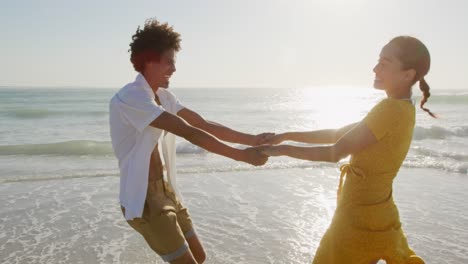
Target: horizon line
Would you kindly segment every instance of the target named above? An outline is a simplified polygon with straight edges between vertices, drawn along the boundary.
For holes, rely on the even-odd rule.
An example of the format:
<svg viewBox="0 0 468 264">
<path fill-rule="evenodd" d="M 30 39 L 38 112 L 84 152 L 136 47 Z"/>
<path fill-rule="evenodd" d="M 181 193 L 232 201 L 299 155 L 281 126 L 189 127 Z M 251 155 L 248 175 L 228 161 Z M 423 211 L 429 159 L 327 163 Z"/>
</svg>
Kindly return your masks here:
<svg viewBox="0 0 468 264">
<path fill-rule="evenodd" d="M 170 86 L 169 89 L 279 89 L 321 89 L 325 88 L 330 89 L 346 89 L 344 88 L 359 89 L 372 88 L 372 85 L 365 86 L 349 85 L 310 85 L 308 86 L 286 87 L 278 87 L 256 86 Z M 0 85 L 0 89 L 119 89 L 124 86 L 115 87 L 107 86 L 70 86 L 66 85 L 62 86 L 56 85 L 52 86 L 42 85 Z M 468 88 L 445 88 L 443 89 L 431 89 L 431 91 L 468 91 Z"/>
</svg>

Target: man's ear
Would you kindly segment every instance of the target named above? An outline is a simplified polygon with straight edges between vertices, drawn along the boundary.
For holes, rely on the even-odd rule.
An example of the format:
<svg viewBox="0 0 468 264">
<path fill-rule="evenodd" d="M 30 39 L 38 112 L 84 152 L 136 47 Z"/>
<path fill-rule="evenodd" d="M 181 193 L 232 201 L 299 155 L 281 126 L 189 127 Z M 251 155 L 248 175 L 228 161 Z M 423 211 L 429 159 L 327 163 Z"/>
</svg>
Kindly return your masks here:
<svg viewBox="0 0 468 264">
<path fill-rule="evenodd" d="M 143 75 L 146 76 L 148 75 L 145 75 L 149 72 L 152 72 L 154 67 L 154 62 L 152 61 L 147 61 L 146 63 L 145 61 Z"/>
</svg>

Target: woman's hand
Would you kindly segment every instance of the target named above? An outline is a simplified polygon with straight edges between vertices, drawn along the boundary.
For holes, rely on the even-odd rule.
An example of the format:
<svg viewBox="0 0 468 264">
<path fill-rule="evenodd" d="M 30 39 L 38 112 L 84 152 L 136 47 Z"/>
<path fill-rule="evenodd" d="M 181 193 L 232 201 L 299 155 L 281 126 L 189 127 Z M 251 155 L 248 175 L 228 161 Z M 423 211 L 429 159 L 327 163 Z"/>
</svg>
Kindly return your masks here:
<svg viewBox="0 0 468 264">
<path fill-rule="evenodd" d="M 279 156 L 283 155 L 284 148 L 288 146 L 284 145 L 273 146 L 269 145 L 262 145 L 260 146 L 254 147 L 255 149 L 259 151 L 263 154 L 267 156 Z"/>
</svg>

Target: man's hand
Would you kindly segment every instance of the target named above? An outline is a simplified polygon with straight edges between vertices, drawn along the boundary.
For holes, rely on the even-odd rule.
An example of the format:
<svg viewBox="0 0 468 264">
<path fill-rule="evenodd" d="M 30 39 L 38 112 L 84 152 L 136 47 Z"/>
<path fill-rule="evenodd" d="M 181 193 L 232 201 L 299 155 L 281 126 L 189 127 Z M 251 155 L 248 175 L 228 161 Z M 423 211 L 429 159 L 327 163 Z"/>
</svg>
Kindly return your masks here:
<svg viewBox="0 0 468 264">
<path fill-rule="evenodd" d="M 257 166 L 263 165 L 267 162 L 268 158 L 269 157 L 262 153 L 260 153 L 262 152 L 254 147 L 250 147 L 252 148 L 247 148 L 243 150 L 245 157 L 244 156 L 245 160 L 244 161 L 252 165 Z"/>
<path fill-rule="evenodd" d="M 270 144 L 267 142 L 271 141 L 272 138 L 275 137 L 275 133 L 274 133 L 266 132 L 268 133 L 263 133 L 253 136 L 253 139 L 251 144 L 249 145 L 253 146 L 257 146 L 259 145 Z"/>
<path fill-rule="evenodd" d="M 257 146 L 252 148 L 254 149 L 265 155 L 269 157 L 274 156 L 279 156 L 284 155 L 284 148 L 288 147 L 286 146 L 288 145 L 280 145 L 276 146 L 268 145 L 260 145 L 262 146 Z"/>
</svg>

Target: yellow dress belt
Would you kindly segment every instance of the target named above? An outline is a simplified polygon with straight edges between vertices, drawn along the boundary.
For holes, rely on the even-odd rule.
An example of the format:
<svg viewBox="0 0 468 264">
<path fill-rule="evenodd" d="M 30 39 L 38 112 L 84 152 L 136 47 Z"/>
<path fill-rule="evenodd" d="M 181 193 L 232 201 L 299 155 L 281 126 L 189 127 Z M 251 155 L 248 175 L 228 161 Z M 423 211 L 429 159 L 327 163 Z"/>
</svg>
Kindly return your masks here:
<svg viewBox="0 0 468 264">
<path fill-rule="evenodd" d="M 365 178 L 365 174 L 363 170 L 359 168 L 357 168 L 348 163 L 340 166 L 340 171 L 341 171 L 338 188 L 337 191 L 337 202 L 339 201 L 339 197 L 340 197 L 344 181 L 345 176 L 349 175 L 347 174 L 351 174 L 353 175 L 361 178 Z"/>
</svg>

